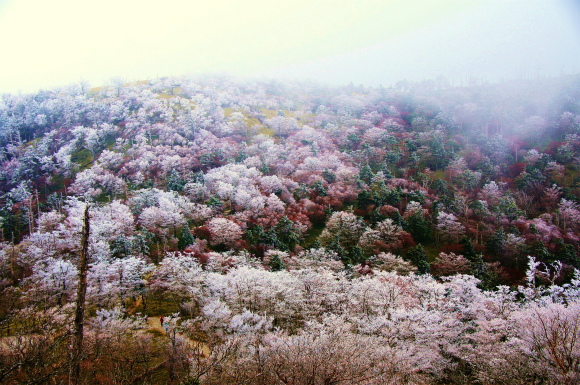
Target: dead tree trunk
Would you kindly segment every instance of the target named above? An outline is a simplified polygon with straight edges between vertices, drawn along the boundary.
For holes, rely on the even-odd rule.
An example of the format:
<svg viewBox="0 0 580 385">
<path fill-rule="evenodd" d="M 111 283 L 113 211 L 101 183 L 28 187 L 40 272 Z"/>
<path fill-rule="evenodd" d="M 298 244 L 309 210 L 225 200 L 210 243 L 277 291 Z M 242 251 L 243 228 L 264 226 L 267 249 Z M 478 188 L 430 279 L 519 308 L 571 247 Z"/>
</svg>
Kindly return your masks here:
<svg viewBox="0 0 580 385">
<path fill-rule="evenodd" d="M 74 330 L 71 355 L 71 364 L 69 380 L 69 384 L 74 385 L 78 384 L 80 372 L 80 361 L 82 349 L 83 338 L 84 320 L 85 300 L 87 283 L 88 257 L 88 241 L 90 229 L 89 218 L 89 207 L 87 203 L 85 210 L 81 242 L 81 252 L 79 264 L 79 282 L 77 290 L 77 300 L 74 323 Z"/>
</svg>

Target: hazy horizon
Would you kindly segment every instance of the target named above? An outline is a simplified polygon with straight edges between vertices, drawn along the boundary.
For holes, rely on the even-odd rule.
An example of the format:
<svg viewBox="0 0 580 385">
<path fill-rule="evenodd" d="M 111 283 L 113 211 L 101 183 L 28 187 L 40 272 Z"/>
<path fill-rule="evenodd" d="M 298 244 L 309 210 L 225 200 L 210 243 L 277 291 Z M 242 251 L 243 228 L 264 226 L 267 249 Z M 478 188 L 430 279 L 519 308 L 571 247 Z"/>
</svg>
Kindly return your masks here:
<svg viewBox="0 0 580 385">
<path fill-rule="evenodd" d="M 38 0 L 0 1 L 0 34 L 11 37 L 5 41 L 0 74 L 0 92 L 27 92 L 84 81 L 98 87 L 116 76 L 129 81 L 190 74 L 227 73 L 237 76 L 263 76 L 286 80 L 290 79 L 311 80 L 332 84 L 391 85 L 400 80 L 420 81 L 441 75 L 457 84 L 471 77 L 493 81 L 518 77 L 524 74 L 548 76 L 580 72 L 580 7 L 572 0 L 493 1 L 473 0 L 360 1 L 356 2 L 302 1 L 285 2 L 260 0 L 245 4 L 223 0 L 211 3 L 171 0 L 163 3 L 128 0 L 124 1 L 76 2 L 72 0 L 42 1 Z"/>
</svg>

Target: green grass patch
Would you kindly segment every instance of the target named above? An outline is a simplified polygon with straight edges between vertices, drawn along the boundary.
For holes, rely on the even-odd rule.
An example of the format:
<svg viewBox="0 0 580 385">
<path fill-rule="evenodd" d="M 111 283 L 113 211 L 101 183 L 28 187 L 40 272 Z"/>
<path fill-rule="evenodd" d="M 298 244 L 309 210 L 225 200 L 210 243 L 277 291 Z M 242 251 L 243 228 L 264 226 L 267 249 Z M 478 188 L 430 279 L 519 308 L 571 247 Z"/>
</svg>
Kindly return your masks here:
<svg viewBox="0 0 580 385">
<path fill-rule="evenodd" d="M 434 242 L 429 242 L 427 243 L 420 243 L 422 244 L 424 249 L 428 256 L 428 260 L 431 264 L 439 255 L 440 251 L 440 247 Z"/>
<path fill-rule="evenodd" d="M 270 137 L 274 137 L 275 135 L 275 131 L 269 128 L 263 126 L 259 128 L 258 131 L 261 134 Z"/>
<path fill-rule="evenodd" d="M 312 113 L 306 113 L 296 118 L 299 122 L 304 123 L 302 124 L 312 123 L 313 119 L 315 115 Z M 294 117 L 296 117 L 295 115 L 294 113 Z"/>
<path fill-rule="evenodd" d="M 324 230 L 325 226 L 324 224 L 314 224 L 312 228 L 307 234 L 304 239 L 304 246 L 307 248 L 311 247 L 311 245 L 315 242 L 322 232 Z"/>
<path fill-rule="evenodd" d="M 75 152 L 74 152 L 71 158 L 71 161 L 79 165 L 79 168 L 81 171 L 93 165 L 94 160 L 92 154 L 88 149 L 84 148 L 83 148 L 79 150 Z"/>
<path fill-rule="evenodd" d="M 52 193 L 57 192 L 65 188 L 65 177 L 60 173 L 54 173 L 51 178 L 52 182 L 48 187 L 48 189 L 44 195 L 48 195 Z"/>
<path fill-rule="evenodd" d="M 94 98 L 101 94 L 102 90 L 103 92 L 104 87 L 92 87 L 87 93 L 87 97 Z"/>
<path fill-rule="evenodd" d="M 264 108 L 260 108 L 260 110 L 267 118 L 271 118 L 275 116 L 277 116 L 278 112 L 277 110 L 273 110 Z"/>
<path fill-rule="evenodd" d="M 108 150 L 111 150 L 116 143 L 117 135 L 109 134 L 107 134 L 104 141 L 105 145 Z"/>
<path fill-rule="evenodd" d="M 159 93 L 158 92 L 157 97 L 161 99 L 168 100 L 175 97 L 175 95 L 172 95 L 163 93 Z"/>
<path fill-rule="evenodd" d="M 440 179 L 445 180 L 445 170 L 436 170 L 432 175 L 432 180 L 435 180 Z"/>
<path fill-rule="evenodd" d="M 247 127 L 250 127 L 258 125 L 259 126 L 261 125 L 260 121 L 256 118 L 254 117 L 250 117 L 246 116 L 246 123 Z"/>
</svg>

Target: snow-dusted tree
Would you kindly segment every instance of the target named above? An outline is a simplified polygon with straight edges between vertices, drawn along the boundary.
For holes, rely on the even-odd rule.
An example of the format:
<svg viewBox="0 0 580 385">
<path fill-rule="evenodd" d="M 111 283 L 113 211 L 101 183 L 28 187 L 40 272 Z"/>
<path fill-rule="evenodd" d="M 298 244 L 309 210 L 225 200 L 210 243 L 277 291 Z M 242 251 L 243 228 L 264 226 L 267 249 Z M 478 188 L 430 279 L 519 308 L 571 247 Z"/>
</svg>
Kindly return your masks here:
<svg viewBox="0 0 580 385">
<path fill-rule="evenodd" d="M 174 255 L 168 255 L 160 262 L 159 266 L 153 273 L 149 281 L 152 290 L 157 290 L 172 296 L 179 302 L 186 298 L 191 297 L 195 299 L 200 299 L 203 297 L 202 292 L 202 283 L 205 278 L 206 274 L 198 260 L 189 255 L 178 253 Z"/>
<path fill-rule="evenodd" d="M 215 218 L 209 221 L 208 221 L 206 225 L 210 233 L 210 245 L 223 245 L 227 247 L 232 247 L 242 237 L 243 231 L 239 225 L 232 221 L 225 218 Z"/>
<path fill-rule="evenodd" d="M 297 254 L 283 259 L 283 261 L 289 270 L 308 270 L 317 271 L 326 269 L 332 271 L 337 272 L 343 269 L 344 266 L 336 252 L 322 248 L 313 249 L 304 250 Z"/>
<path fill-rule="evenodd" d="M 329 317 L 324 324 L 313 324 L 304 332 L 294 336 L 280 333 L 266 336 L 260 346 L 260 356 L 246 363 L 242 368 L 230 367 L 226 370 L 227 376 L 237 378 L 241 383 L 255 377 L 259 372 L 265 383 L 285 382 L 294 384 L 375 383 L 396 383 L 410 374 L 403 365 L 398 354 L 388 347 L 380 347 L 379 341 L 355 332 L 350 324 L 337 317 Z M 248 341 L 247 346 L 253 345 Z"/>
<path fill-rule="evenodd" d="M 565 305 L 552 303 L 545 306 L 533 306 L 513 314 L 513 318 L 516 324 L 516 328 L 521 331 L 517 336 L 518 348 L 524 355 L 533 360 L 535 370 L 562 384 L 572 384 L 580 381 L 580 370 L 579 366 L 580 358 L 580 303 L 573 302 Z"/>
<path fill-rule="evenodd" d="M 112 292 L 106 294 L 111 295 L 117 295 L 123 305 L 125 299 L 129 296 L 135 297 L 143 291 L 146 283 L 144 276 L 149 272 L 153 270 L 153 265 L 146 263 L 143 259 L 135 257 L 127 257 L 129 258 L 117 259 L 111 262 L 107 267 L 107 279 L 112 283 Z"/>
<path fill-rule="evenodd" d="M 352 213 L 343 211 L 333 213 L 327 222 L 325 227 L 319 238 L 322 245 L 327 246 L 331 244 L 338 236 L 341 247 L 351 247 L 357 244 L 364 230 L 364 227 L 357 216 Z"/>
<path fill-rule="evenodd" d="M 42 261 L 38 261 L 33 267 L 33 273 L 27 280 L 31 286 L 30 293 L 33 301 L 39 300 L 43 302 L 43 306 L 63 306 L 73 297 L 78 281 L 78 270 L 72 262 L 60 259 L 56 259 L 51 256 Z"/>
<path fill-rule="evenodd" d="M 188 197 L 194 202 L 205 202 L 209 197 L 207 188 L 204 184 L 195 182 L 188 182 L 183 186 L 183 190 Z"/>
<path fill-rule="evenodd" d="M 532 149 L 527 152 L 527 153 L 524 158 L 525 162 L 531 166 L 532 166 L 541 159 L 544 155 L 543 153 L 539 153 L 536 149 Z"/>
<path fill-rule="evenodd" d="M 118 236 L 123 235 L 128 236 L 134 233 L 134 218 L 128 206 L 122 203 L 118 200 L 116 200 L 106 205 L 100 207 L 92 213 L 91 227 L 92 235 L 98 239 L 102 238 L 109 241 Z"/>
<path fill-rule="evenodd" d="M 272 118 L 266 119 L 264 123 L 273 130 L 274 130 L 277 135 L 287 135 L 294 131 L 298 131 L 299 127 L 298 121 L 294 118 L 291 117 L 287 118 L 283 116 L 276 116 Z"/>
<path fill-rule="evenodd" d="M 467 164 L 464 158 L 460 156 L 457 156 L 447 167 L 448 171 L 450 175 L 450 179 L 453 183 L 453 178 L 458 176 L 462 174 L 464 171 L 468 170 L 467 165 Z"/>
<path fill-rule="evenodd" d="M 439 212 L 437 219 L 437 229 L 439 233 L 442 240 L 449 242 L 458 242 L 461 235 L 465 232 L 465 228 L 458 220 L 454 215 L 449 213 L 443 212 Z"/>
<path fill-rule="evenodd" d="M 558 206 L 558 216 L 560 224 L 565 231 L 567 227 L 576 227 L 580 222 L 580 210 L 578 204 L 572 201 L 562 198 Z"/>
<path fill-rule="evenodd" d="M 491 206 L 498 206 L 499 201 L 503 194 L 500 188 L 496 182 L 492 181 L 484 185 L 480 193 L 480 198 L 486 201 Z"/>
<path fill-rule="evenodd" d="M 441 252 L 439 255 L 431 265 L 431 271 L 433 275 L 438 276 L 447 276 L 455 274 L 464 274 L 468 272 L 470 268 L 469 262 L 466 258 L 461 255 L 457 255 L 453 253 L 447 253 Z"/>
<path fill-rule="evenodd" d="M 148 207 L 143 210 L 139 217 L 139 223 L 154 232 L 167 236 L 172 232 L 176 232 L 176 229 L 183 226 L 185 222 L 185 218 L 181 213 L 180 207 L 175 202 L 161 196 L 158 200 L 158 206 Z"/>
<path fill-rule="evenodd" d="M 401 226 L 395 224 L 393 220 L 388 218 L 376 224 L 374 229 L 367 228 L 363 233 L 360 238 L 358 245 L 363 251 L 369 255 L 383 251 L 392 251 L 401 248 L 403 245 L 403 236 L 409 233 L 404 232 Z"/>
<path fill-rule="evenodd" d="M 390 252 L 386 253 L 383 252 L 371 257 L 369 260 L 373 265 L 376 265 L 379 270 L 387 272 L 395 272 L 400 275 L 407 275 L 413 272 L 417 272 L 417 267 L 413 266 L 410 262 L 403 260 L 401 257 L 391 253 Z"/>
<path fill-rule="evenodd" d="M 413 201 L 409 201 L 405 209 L 405 211 L 403 215 L 404 218 L 407 218 L 416 214 L 423 215 L 423 211 L 422 206 L 419 202 Z"/>
</svg>

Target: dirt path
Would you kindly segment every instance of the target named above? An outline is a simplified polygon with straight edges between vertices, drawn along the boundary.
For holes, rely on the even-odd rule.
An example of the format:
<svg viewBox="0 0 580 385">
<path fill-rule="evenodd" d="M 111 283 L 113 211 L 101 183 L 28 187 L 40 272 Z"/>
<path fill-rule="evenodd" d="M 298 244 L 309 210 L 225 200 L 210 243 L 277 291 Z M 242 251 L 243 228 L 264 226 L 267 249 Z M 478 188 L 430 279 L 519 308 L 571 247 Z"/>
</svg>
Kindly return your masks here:
<svg viewBox="0 0 580 385">
<path fill-rule="evenodd" d="M 203 357 L 207 358 L 210 353 L 210 349 L 208 345 L 203 342 L 190 339 L 188 337 L 184 336 L 180 333 L 177 333 L 176 336 L 188 340 L 190 347 Z M 165 335 L 167 334 L 164 327 L 160 324 L 160 316 L 156 316 L 147 318 L 147 323 L 151 329 L 155 330 Z"/>
<path fill-rule="evenodd" d="M 148 317 L 147 320 L 147 324 L 149 325 L 150 329 L 153 329 L 158 331 L 162 333 L 162 334 L 166 334 L 165 330 L 160 323 L 160 317 L 156 316 L 154 317 Z"/>
</svg>

